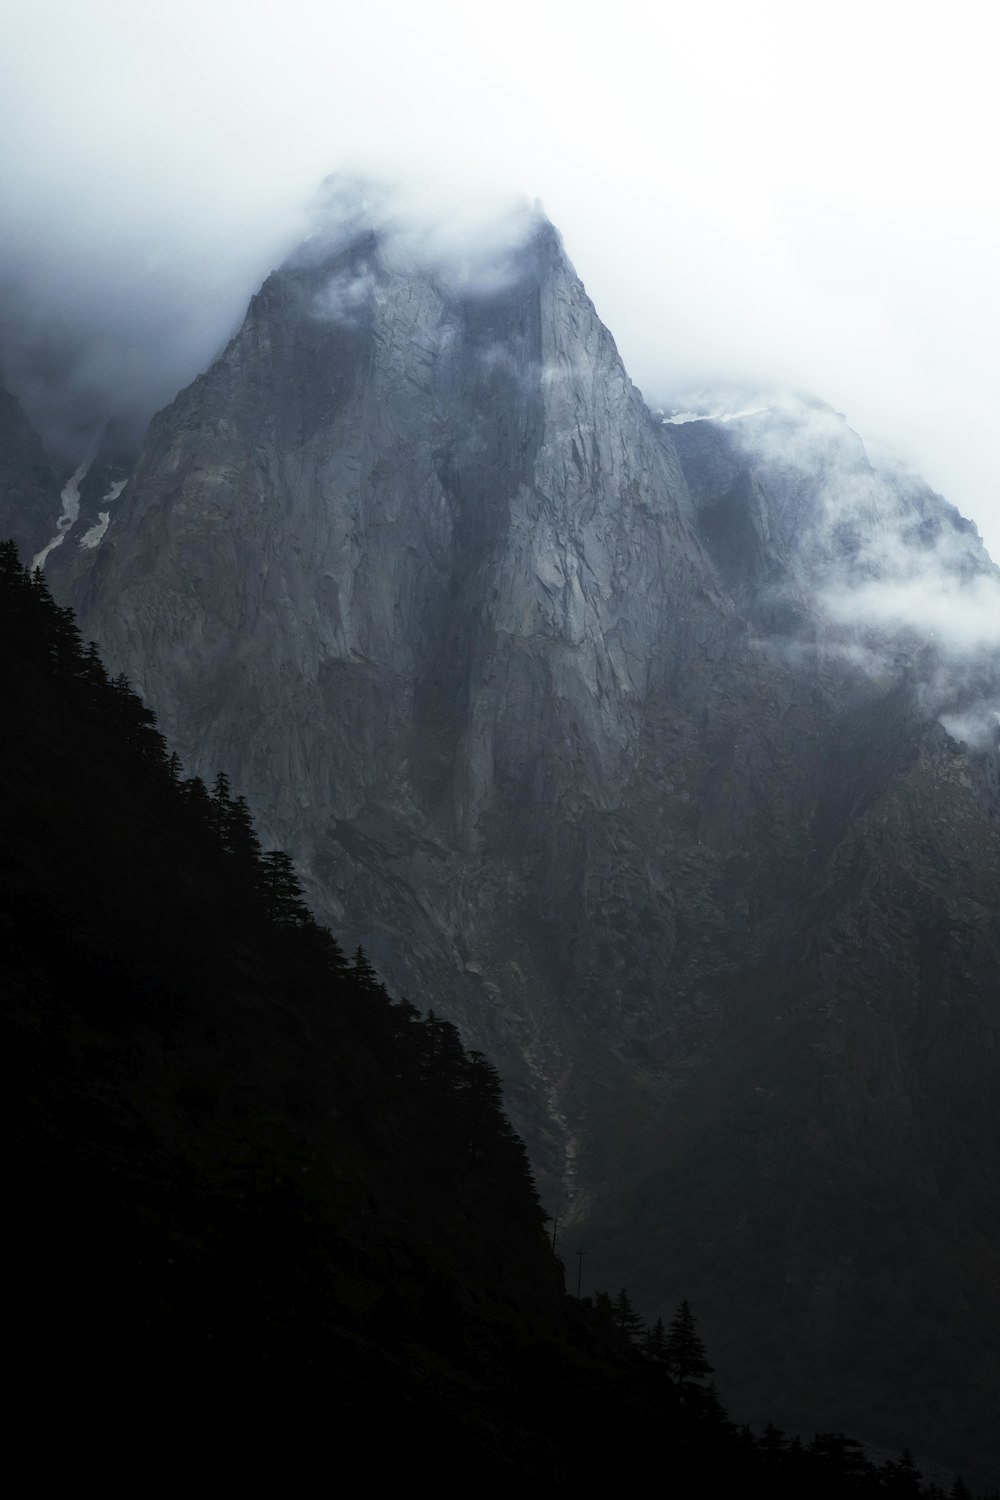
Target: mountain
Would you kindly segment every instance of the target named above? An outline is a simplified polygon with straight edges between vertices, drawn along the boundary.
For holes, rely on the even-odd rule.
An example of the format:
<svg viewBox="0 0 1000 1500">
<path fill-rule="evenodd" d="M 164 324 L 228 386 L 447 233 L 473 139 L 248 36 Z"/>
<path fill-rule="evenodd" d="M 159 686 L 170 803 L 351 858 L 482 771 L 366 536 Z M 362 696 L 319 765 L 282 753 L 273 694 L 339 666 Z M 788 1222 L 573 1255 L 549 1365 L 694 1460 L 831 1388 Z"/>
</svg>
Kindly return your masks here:
<svg viewBox="0 0 1000 1500">
<path fill-rule="evenodd" d="M 397 993 L 426 995 L 496 1062 L 568 1253 L 584 1247 L 585 1286 L 623 1284 L 649 1318 L 689 1296 L 700 1312 L 728 1404 L 751 1418 L 805 1429 L 821 1422 L 897 1448 L 921 1431 L 928 1456 L 988 1477 L 1000 1470 L 991 1414 L 1000 1378 L 1000 1103 L 996 672 L 986 636 L 956 637 L 954 598 L 990 599 L 998 577 L 968 522 L 915 478 L 875 467 L 841 417 L 816 403 L 777 401 L 756 412 L 684 422 L 653 413 L 634 387 L 551 226 L 540 218 L 485 277 L 422 254 L 375 223 L 318 235 L 264 284 L 222 357 L 158 416 L 94 546 L 72 531 L 45 562 L 53 588 L 151 704 L 187 764 L 209 776 L 220 765 L 248 795 L 266 836 L 293 851 L 318 915 L 358 937 Z"/>
</svg>

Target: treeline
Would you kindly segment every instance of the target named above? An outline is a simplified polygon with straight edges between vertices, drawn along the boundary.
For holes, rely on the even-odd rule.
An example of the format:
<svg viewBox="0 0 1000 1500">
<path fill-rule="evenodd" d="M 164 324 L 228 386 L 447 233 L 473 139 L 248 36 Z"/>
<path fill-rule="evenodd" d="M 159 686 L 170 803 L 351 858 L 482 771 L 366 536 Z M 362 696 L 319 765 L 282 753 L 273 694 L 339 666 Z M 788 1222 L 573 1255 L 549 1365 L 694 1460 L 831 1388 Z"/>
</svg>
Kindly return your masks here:
<svg viewBox="0 0 1000 1500">
<path fill-rule="evenodd" d="M 599 1291 L 593 1298 L 594 1316 L 603 1325 L 616 1330 L 657 1374 L 668 1378 L 675 1409 L 680 1415 L 679 1442 L 726 1452 L 732 1473 L 759 1492 L 777 1496 L 891 1496 L 911 1500 L 973 1500 L 972 1493 L 962 1477 L 956 1477 L 948 1489 L 925 1479 L 908 1449 L 897 1458 L 874 1462 L 859 1441 L 839 1432 L 818 1433 L 807 1443 L 769 1423 L 758 1433 L 731 1421 L 724 1408 L 692 1309 L 685 1298 L 667 1326 L 660 1317 L 651 1326 L 636 1312 L 624 1287 L 615 1296 Z M 1000 1491 L 992 1490 L 980 1500 L 998 1500 Z"/>
</svg>

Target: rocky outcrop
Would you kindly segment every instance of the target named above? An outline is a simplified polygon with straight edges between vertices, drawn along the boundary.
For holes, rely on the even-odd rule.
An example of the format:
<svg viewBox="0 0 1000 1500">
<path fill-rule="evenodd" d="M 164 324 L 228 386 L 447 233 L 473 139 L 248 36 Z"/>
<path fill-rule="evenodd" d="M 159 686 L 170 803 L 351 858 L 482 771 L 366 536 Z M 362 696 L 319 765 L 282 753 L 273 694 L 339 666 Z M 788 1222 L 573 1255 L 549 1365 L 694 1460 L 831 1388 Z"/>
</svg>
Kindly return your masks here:
<svg viewBox="0 0 1000 1500">
<path fill-rule="evenodd" d="M 1000 1371 L 1000 1223 L 997 755 L 988 743 L 974 756 L 936 722 L 942 673 L 954 656 L 914 624 L 874 615 L 868 584 L 891 576 L 892 552 L 872 538 L 931 548 L 953 579 L 996 577 L 972 530 L 925 488 L 877 475 L 847 427 L 787 414 L 673 427 L 648 411 L 550 226 L 541 221 L 492 283 L 469 288 L 364 226 L 338 242 L 316 241 L 266 282 L 222 358 L 154 420 L 136 468 L 96 546 L 64 550 L 53 575 L 117 670 L 128 671 L 193 771 L 227 770 L 274 841 L 293 850 L 318 909 L 350 943 L 363 942 L 393 988 L 449 1014 L 500 1066 L 551 1207 L 586 1251 L 586 1282 L 628 1289 L 651 1317 L 690 1296 L 735 1410 L 788 1425 L 825 1422 L 895 1445 L 923 1430 L 930 1455 L 982 1470 L 992 1454 L 985 1404 Z M 988 702 L 990 665 L 980 658 L 952 695 Z"/>
</svg>

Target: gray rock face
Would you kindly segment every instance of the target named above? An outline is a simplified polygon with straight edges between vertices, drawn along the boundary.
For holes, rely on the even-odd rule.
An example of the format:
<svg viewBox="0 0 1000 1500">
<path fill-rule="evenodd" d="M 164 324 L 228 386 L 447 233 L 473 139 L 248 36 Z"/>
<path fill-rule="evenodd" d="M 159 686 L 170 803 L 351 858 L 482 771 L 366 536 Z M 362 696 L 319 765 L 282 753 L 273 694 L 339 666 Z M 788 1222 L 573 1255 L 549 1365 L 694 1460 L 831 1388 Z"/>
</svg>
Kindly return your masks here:
<svg viewBox="0 0 1000 1500">
<path fill-rule="evenodd" d="M 249 787 L 269 833 L 294 850 L 324 913 L 367 940 L 391 979 L 420 994 L 440 995 L 444 962 L 451 1009 L 536 1097 L 539 1077 L 553 1093 L 553 1065 L 541 1062 L 567 1022 L 539 1026 L 537 968 L 555 959 L 535 894 L 539 879 L 564 886 L 562 842 L 577 842 L 581 816 L 613 809 L 637 756 L 641 703 L 702 641 L 721 640 L 734 624 L 695 533 L 685 482 L 549 228 L 541 228 L 507 286 L 488 296 L 464 296 L 384 260 L 369 235 L 325 261 L 296 263 L 266 283 L 224 358 L 154 422 L 139 465 L 96 560 L 78 558 L 72 594 L 116 666 L 130 671 L 189 765 L 204 770 L 223 763 L 237 785 Z M 519 959 L 506 951 L 524 912 L 536 936 Z M 684 611 L 661 607 L 673 595 L 686 598 Z M 561 1145 L 544 1164 L 561 1171 Z M 564 830 L 552 846 L 547 821 Z"/>
<path fill-rule="evenodd" d="M 475 293 L 404 260 L 372 231 L 335 250 L 312 246 L 266 282 L 225 355 L 157 418 L 100 543 L 60 559 L 59 585 L 116 670 L 128 671 L 191 771 L 226 770 L 275 842 L 293 851 L 318 911 L 350 945 L 363 942 L 393 988 L 452 1017 L 500 1066 L 550 1206 L 586 1253 L 586 1283 L 628 1289 L 650 1318 L 692 1299 L 729 1401 L 741 1417 L 844 1428 L 889 1445 L 925 1439 L 928 1454 L 985 1473 L 997 1457 L 987 1409 L 1000 1377 L 1000 929 L 997 924 L 998 756 L 989 744 L 976 756 L 947 735 L 935 715 L 993 701 L 992 657 L 981 645 L 969 672 L 954 673 L 955 650 L 880 607 L 870 588 L 926 552 L 952 583 L 997 577 L 969 526 L 924 487 L 877 475 L 844 424 L 817 434 L 800 414 L 671 428 L 648 412 L 550 227 L 543 223 L 493 287 Z"/>
</svg>

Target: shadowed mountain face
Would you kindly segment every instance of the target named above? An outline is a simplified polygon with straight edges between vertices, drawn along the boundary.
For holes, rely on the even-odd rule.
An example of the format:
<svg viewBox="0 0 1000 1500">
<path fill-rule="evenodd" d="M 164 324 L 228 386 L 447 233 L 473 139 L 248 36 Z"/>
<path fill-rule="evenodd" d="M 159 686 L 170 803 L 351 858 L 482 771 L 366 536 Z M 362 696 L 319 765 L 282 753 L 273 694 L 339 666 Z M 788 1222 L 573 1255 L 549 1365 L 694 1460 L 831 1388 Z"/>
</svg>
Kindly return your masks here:
<svg viewBox="0 0 1000 1500">
<path fill-rule="evenodd" d="M 149 701 L 191 771 L 223 769 L 248 796 L 267 835 L 293 851 L 320 915 L 367 948 L 391 985 L 418 1003 L 428 993 L 500 1067 L 549 1204 L 585 1256 L 585 1286 L 623 1284 L 649 1317 L 691 1298 L 733 1408 L 786 1426 L 835 1425 L 897 1447 L 922 1430 L 929 1455 L 988 1475 L 998 1465 L 990 1411 L 1000 1376 L 1000 930 L 998 926 L 998 759 L 988 733 L 976 755 L 947 735 L 937 717 L 971 712 L 988 727 L 996 680 L 987 646 L 937 638 L 895 602 L 932 570 L 956 589 L 996 590 L 997 576 L 969 525 L 918 482 L 873 471 L 855 435 L 827 408 L 781 407 L 735 420 L 664 424 L 648 411 L 549 226 L 542 224 L 493 285 L 472 293 L 366 232 L 329 251 L 316 244 L 267 280 L 223 357 L 153 421 L 136 468 L 96 542 L 70 532 L 45 563 L 53 587 Z"/>
</svg>

